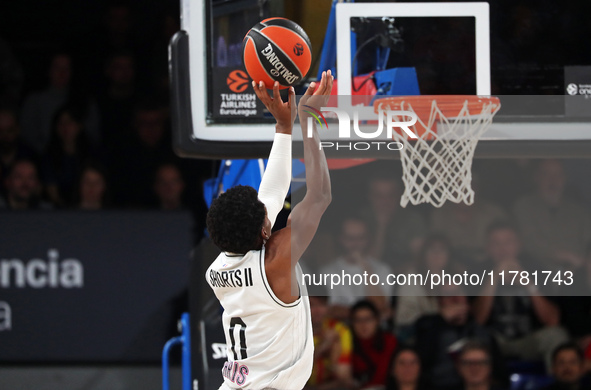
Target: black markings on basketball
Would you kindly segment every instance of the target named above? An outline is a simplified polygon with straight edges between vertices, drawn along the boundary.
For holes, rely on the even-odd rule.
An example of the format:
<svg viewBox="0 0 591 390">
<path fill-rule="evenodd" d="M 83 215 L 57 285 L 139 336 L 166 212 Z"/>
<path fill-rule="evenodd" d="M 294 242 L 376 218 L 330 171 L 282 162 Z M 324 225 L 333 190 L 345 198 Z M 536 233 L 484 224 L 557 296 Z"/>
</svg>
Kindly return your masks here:
<svg viewBox="0 0 591 390">
<path fill-rule="evenodd" d="M 298 43 L 297 42 L 294 46 L 293 50 L 295 55 L 297 56 L 301 56 L 304 52 L 304 48 L 302 44 Z"/>
<path fill-rule="evenodd" d="M 258 58 L 266 72 L 274 79 L 283 79 L 282 85 L 291 85 L 301 81 L 302 76 L 298 68 L 279 46 L 278 46 L 262 32 L 253 28 L 247 35 L 252 39 L 257 51 Z"/>
<path fill-rule="evenodd" d="M 263 23 L 258 23 L 267 26 L 275 26 L 282 27 L 286 28 L 295 32 L 302 37 L 308 46 L 311 52 L 311 43 L 305 31 L 296 23 L 292 21 L 287 19 L 277 18 L 272 18 L 274 19 L 267 20 Z"/>
</svg>

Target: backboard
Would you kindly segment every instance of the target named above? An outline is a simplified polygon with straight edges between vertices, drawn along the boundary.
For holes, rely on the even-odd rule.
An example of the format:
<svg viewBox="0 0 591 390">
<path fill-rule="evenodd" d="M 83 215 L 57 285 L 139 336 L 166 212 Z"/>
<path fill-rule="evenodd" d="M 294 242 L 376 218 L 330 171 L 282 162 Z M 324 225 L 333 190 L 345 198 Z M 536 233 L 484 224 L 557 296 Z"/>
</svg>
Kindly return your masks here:
<svg viewBox="0 0 591 390">
<path fill-rule="evenodd" d="M 283 14 L 270 14 L 272 8 L 261 7 L 257 0 L 182 0 L 182 30 L 172 39 L 170 55 L 173 109 L 174 144 L 177 154 L 188 157 L 213 158 L 257 158 L 267 156 L 274 133 L 273 121 L 252 92 L 241 62 L 241 40 L 252 24 L 267 16 L 291 16 Z M 364 46 L 363 36 L 356 29 L 360 21 L 389 18 L 400 31 L 404 46 L 400 54 L 395 48 L 388 52 L 387 67 L 408 67 L 416 69 L 420 94 L 451 94 L 456 92 L 484 95 L 506 91 L 516 93 L 520 80 L 511 81 L 511 88 L 507 87 L 506 75 L 520 72 L 505 72 L 501 78 L 494 76 L 501 73 L 496 66 L 499 45 L 490 40 L 496 36 L 488 3 L 359 3 L 335 2 L 337 83 L 339 93 L 338 106 L 349 107 L 351 99 L 351 82 L 353 75 L 365 73 L 364 62 L 373 55 L 371 46 Z M 570 157 L 590 156 L 591 152 L 591 117 L 587 116 L 591 109 L 586 87 L 591 83 L 591 73 L 585 68 L 575 70 L 563 67 L 564 76 L 562 93 L 573 93 L 572 97 L 562 95 L 559 102 L 542 95 L 501 96 L 502 108 L 489 130 L 484 134 L 476 152 L 477 157 L 545 156 Z M 328 157 L 368 157 L 363 154 L 343 151 L 333 155 L 327 150 Z M 327 140 L 339 140 L 334 132 L 326 131 L 322 137 Z M 374 110 L 368 105 L 365 109 L 369 116 Z M 540 92 L 525 87 L 521 92 Z M 395 153 L 382 158 L 397 158 Z M 276 5 L 284 1 L 269 1 Z M 277 5 L 278 10 L 287 8 Z"/>
</svg>

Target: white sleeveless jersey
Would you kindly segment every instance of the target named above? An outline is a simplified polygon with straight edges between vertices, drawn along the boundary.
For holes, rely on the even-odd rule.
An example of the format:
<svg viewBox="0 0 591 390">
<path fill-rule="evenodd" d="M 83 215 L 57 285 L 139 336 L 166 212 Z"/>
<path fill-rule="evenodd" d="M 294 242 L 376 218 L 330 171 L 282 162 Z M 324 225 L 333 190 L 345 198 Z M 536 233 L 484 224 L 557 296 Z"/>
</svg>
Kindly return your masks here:
<svg viewBox="0 0 591 390">
<path fill-rule="evenodd" d="M 253 250 L 244 255 L 233 255 L 221 253 L 207 270 L 206 279 L 224 309 L 222 321 L 226 340 L 228 361 L 224 365 L 222 372 L 224 379 L 223 388 L 257 390 L 268 389 L 291 390 L 302 390 L 311 374 L 313 362 L 313 338 L 309 302 L 305 286 L 300 283 L 300 299 L 290 304 L 285 304 L 276 297 L 267 281 L 264 261 L 265 251 L 261 250 Z M 301 267 L 297 265 L 298 280 L 301 280 Z"/>
</svg>

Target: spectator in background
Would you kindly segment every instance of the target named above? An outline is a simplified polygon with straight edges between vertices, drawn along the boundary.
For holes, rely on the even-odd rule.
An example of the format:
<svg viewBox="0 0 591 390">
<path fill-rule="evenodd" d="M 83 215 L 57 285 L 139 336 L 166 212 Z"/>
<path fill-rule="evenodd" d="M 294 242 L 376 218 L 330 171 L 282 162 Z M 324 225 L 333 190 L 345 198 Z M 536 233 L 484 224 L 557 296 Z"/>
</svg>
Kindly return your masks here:
<svg viewBox="0 0 591 390">
<path fill-rule="evenodd" d="M 16 107 L 20 100 L 23 87 L 24 75 L 20 64 L 17 58 L 15 57 L 11 47 L 5 40 L 0 37 L 0 106 L 7 107 Z"/>
<path fill-rule="evenodd" d="M 561 324 L 568 332 L 571 338 L 581 345 L 585 349 L 590 353 L 589 358 L 591 358 L 591 242 L 586 249 L 585 262 L 585 267 L 580 274 L 574 275 L 574 285 L 568 286 L 568 292 L 574 295 L 561 295 L 556 297 L 557 304 L 559 305 L 561 312 Z M 591 370 L 591 359 L 588 364 Z"/>
<path fill-rule="evenodd" d="M 343 323 L 329 317 L 327 296 L 309 296 L 314 342 L 314 361 L 312 374 L 305 388 L 307 390 L 340 389 L 354 387 L 351 362 L 352 356 L 352 337 L 349 328 Z"/>
<path fill-rule="evenodd" d="M 5 201 L 0 200 L 0 209 L 19 210 L 52 209 L 51 205 L 41 200 L 41 185 L 39 181 L 37 169 L 34 163 L 29 160 L 20 160 L 15 162 L 5 176 L 4 182 L 6 191 Z"/>
<path fill-rule="evenodd" d="M 409 347 L 401 347 L 396 350 L 392 359 L 389 378 L 387 383 L 386 390 L 421 390 L 426 389 L 421 376 L 421 365 L 420 358 L 416 350 Z"/>
<path fill-rule="evenodd" d="M 566 188 L 572 189 L 574 198 L 584 204 L 588 209 L 591 208 L 591 181 L 587 180 L 582 180 L 582 178 L 587 177 L 588 173 L 591 172 L 591 160 L 583 158 L 579 159 L 569 159 L 571 158 L 563 160 L 563 165 L 567 179 L 566 180 Z"/>
<path fill-rule="evenodd" d="M 370 255 L 370 239 L 368 226 L 364 219 L 353 216 L 349 216 L 344 219 L 341 226 L 340 243 L 344 253 L 333 262 L 321 269 L 320 274 L 347 274 L 360 277 L 366 272 L 370 276 L 374 274 L 379 275 L 380 279 L 384 280 L 390 272 L 390 267 Z M 388 285 L 375 285 L 371 283 L 351 283 L 336 284 L 330 291 L 331 316 L 339 320 L 348 321 L 350 307 L 359 299 L 365 297 L 374 304 L 382 315 L 382 319 L 386 320 L 390 316 L 388 297 L 392 295 L 392 287 Z"/>
<path fill-rule="evenodd" d="M 81 91 L 72 81 L 73 68 L 72 63 L 72 58 L 70 54 L 60 52 L 53 55 L 49 68 L 49 84 L 46 89 L 33 93 L 26 98 L 22 108 L 21 117 L 22 137 L 37 153 L 42 154 L 48 146 L 51 136 L 51 129 L 55 115 L 59 108 L 65 105 L 76 105 L 81 114 L 83 122 L 87 131 L 87 137 L 93 144 L 98 145 L 100 138 L 98 122 L 98 114 L 96 106 L 90 99 L 86 98 L 86 91 Z"/>
<path fill-rule="evenodd" d="M 52 203 L 59 207 L 71 206 L 81 170 L 86 161 L 94 154 L 88 142 L 81 113 L 72 107 L 65 107 L 58 110 L 53 123 L 49 145 L 43 158 L 44 176 L 47 194 Z"/>
<path fill-rule="evenodd" d="M 479 177 L 476 195 L 479 198 L 484 198 L 501 207 L 503 211 L 508 210 L 512 210 L 515 200 L 530 192 L 533 187 L 532 181 L 534 160 L 521 158 L 519 159 L 474 159 L 472 168 L 473 176 Z"/>
<path fill-rule="evenodd" d="M 559 327 L 560 319 L 560 309 L 555 303 L 543 296 L 536 286 L 532 284 L 525 286 L 505 286 L 503 290 L 499 290 L 499 273 L 504 271 L 508 279 L 511 271 L 519 271 L 528 270 L 527 262 L 522 259 L 520 242 L 516 229 L 510 224 L 502 221 L 489 226 L 487 250 L 490 259 L 482 268 L 493 270 L 497 279 L 493 283 L 485 285 L 480 294 L 473 303 L 473 312 L 478 323 L 485 325 L 495 332 L 501 349 L 505 356 L 531 360 L 544 359 L 549 368 L 552 350 L 559 344 L 567 340 L 567 335 L 564 329 Z M 540 269 L 538 265 L 534 269 Z"/>
<path fill-rule="evenodd" d="M 129 143 L 132 136 L 131 132 L 133 111 L 137 101 L 135 77 L 135 60 L 131 52 L 123 51 L 119 51 L 111 54 L 106 62 L 104 73 L 105 73 L 106 81 L 99 96 L 99 105 L 102 121 L 102 136 L 104 145 L 110 150 L 115 150 L 124 146 Z"/>
<path fill-rule="evenodd" d="M 153 88 L 168 97 L 169 86 L 168 69 L 168 46 L 174 34 L 181 29 L 180 26 L 179 11 L 176 6 L 165 12 L 161 20 L 161 25 L 159 29 L 159 34 L 156 38 L 152 48 L 150 57 L 151 83 Z"/>
<path fill-rule="evenodd" d="M 22 140 L 19 136 L 20 130 L 15 112 L 9 109 L 0 109 L 0 171 L 3 172 L 7 172 L 14 163 L 16 161 L 23 159 L 29 159 L 35 161 L 37 156 L 35 152 L 27 145 Z M 0 183 L 2 179 L 1 172 L 0 174 Z"/>
<path fill-rule="evenodd" d="M 158 208 L 162 210 L 181 210 L 186 209 L 183 203 L 183 195 L 185 184 L 182 175 L 177 166 L 171 163 L 165 163 L 158 168 L 156 172 L 154 186 L 154 191 L 158 200 Z"/>
<path fill-rule="evenodd" d="M 385 175 L 372 178 L 369 183 L 369 190 L 368 194 L 369 208 L 366 213 L 367 222 L 372 231 L 373 240 L 370 253 L 375 258 L 381 259 L 391 266 L 398 265 L 410 260 L 417 254 L 426 231 L 425 223 L 420 215 L 409 207 L 405 208 L 400 207 L 401 191 L 401 184 L 390 176 Z"/>
<path fill-rule="evenodd" d="M 477 323 L 470 315 L 470 309 L 467 298 L 459 286 L 442 286 L 440 293 L 445 296 L 438 297 L 439 313 L 421 317 L 415 324 L 416 347 L 423 364 L 423 371 L 429 381 L 429 387 L 436 389 L 449 389 L 458 388 L 462 382 L 457 371 L 453 355 L 457 353 L 469 340 L 478 340 L 496 352 L 497 346 L 492 334 L 488 330 Z M 494 353 L 494 366 L 497 377 L 502 377 L 502 371 L 499 353 Z"/>
<path fill-rule="evenodd" d="M 552 374 L 555 379 L 554 383 L 543 390 L 582 390 L 591 388 L 591 382 L 588 376 L 585 378 L 584 356 L 583 352 L 575 343 L 567 343 L 559 345 L 553 352 L 552 357 Z"/>
<path fill-rule="evenodd" d="M 140 105 L 135 109 L 133 122 L 134 130 L 134 136 L 129 144 L 118 149 L 115 153 L 112 171 L 114 182 L 115 199 L 118 205 L 144 208 L 150 208 L 153 204 L 153 191 L 154 179 L 157 168 L 165 162 L 172 161 L 174 157 L 170 143 L 170 138 L 166 137 L 166 114 L 163 108 L 154 102 L 147 102 Z M 131 187 L 129 183 L 135 183 Z"/>
<path fill-rule="evenodd" d="M 135 54 L 137 48 L 137 44 L 133 33 L 134 19 L 131 7 L 124 1 L 116 1 L 106 5 L 101 19 L 101 23 L 88 36 L 84 36 L 86 45 L 94 50 L 84 52 L 85 62 L 86 66 L 90 69 L 91 76 L 95 83 L 95 87 L 101 87 L 105 62 L 111 53 L 125 51 L 131 52 Z"/>
<path fill-rule="evenodd" d="M 481 261 L 485 259 L 486 231 L 487 227 L 493 222 L 497 220 L 506 218 L 506 213 L 498 206 L 478 197 L 472 206 L 467 205 L 463 203 L 456 203 L 448 202 L 441 207 L 434 209 L 431 215 L 431 231 L 445 235 L 450 240 L 451 244 L 464 259 L 472 261 Z M 473 186 L 477 195 L 476 181 L 473 179 Z"/>
<path fill-rule="evenodd" d="M 77 201 L 75 207 L 81 210 L 100 210 L 108 206 L 108 190 L 106 175 L 102 169 L 97 165 L 87 165 L 82 171 L 80 177 L 78 187 Z"/>
<path fill-rule="evenodd" d="M 462 349 L 458 357 L 457 362 L 458 371 L 463 381 L 463 385 L 457 389 L 468 390 L 491 390 L 504 388 L 493 384 L 492 367 L 492 357 L 488 347 L 477 341 L 469 341 Z"/>
<path fill-rule="evenodd" d="M 419 318 L 425 315 L 436 314 L 438 311 L 438 305 L 437 298 L 429 291 L 419 284 L 410 284 L 398 286 L 397 293 L 397 302 L 395 314 L 395 324 L 399 337 L 405 341 L 412 339 L 412 334 L 414 322 Z M 452 250 L 449 241 L 446 237 L 439 235 L 432 235 L 427 237 L 421 247 L 416 267 L 409 268 L 407 273 L 420 273 L 425 276 L 429 270 L 432 274 L 441 273 L 444 269 L 448 272 L 461 271 L 460 265 L 452 260 Z"/>
<path fill-rule="evenodd" d="M 591 240 L 591 219 L 588 210 L 565 197 L 564 192 L 566 179 L 562 164 L 559 160 L 544 160 L 539 163 L 535 175 L 536 192 L 517 201 L 514 207 L 514 214 L 517 220 L 519 229 L 522 233 L 525 250 L 535 256 L 537 260 L 546 262 L 555 269 L 564 269 L 579 270 L 584 264 L 584 253 L 586 246 Z"/>
<path fill-rule="evenodd" d="M 397 345 L 397 340 L 393 335 L 384 331 L 380 327 L 380 321 L 381 315 L 375 306 L 370 301 L 359 301 L 351 309 L 351 325 L 353 333 L 353 375 L 361 389 L 375 388 L 380 386 L 384 388 L 388 375 L 389 363 Z"/>
<path fill-rule="evenodd" d="M 23 130 L 22 134 L 24 139 L 39 153 L 43 153 L 47 147 L 50 137 L 52 121 L 57 110 L 66 102 L 68 95 L 72 74 L 72 59 L 69 54 L 60 52 L 53 55 L 50 62 L 48 74 L 49 80 L 49 84 L 46 89 L 33 93 L 26 98 L 22 110 L 21 121 Z"/>
<path fill-rule="evenodd" d="M 130 7 L 123 2 L 114 2 L 108 6 L 108 8 L 104 18 L 105 31 L 101 37 L 104 39 L 104 47 L 108 50 L 116 50 L 129 49 L 134 46 L 132 32 L 132 13 Z"/>
</svg>

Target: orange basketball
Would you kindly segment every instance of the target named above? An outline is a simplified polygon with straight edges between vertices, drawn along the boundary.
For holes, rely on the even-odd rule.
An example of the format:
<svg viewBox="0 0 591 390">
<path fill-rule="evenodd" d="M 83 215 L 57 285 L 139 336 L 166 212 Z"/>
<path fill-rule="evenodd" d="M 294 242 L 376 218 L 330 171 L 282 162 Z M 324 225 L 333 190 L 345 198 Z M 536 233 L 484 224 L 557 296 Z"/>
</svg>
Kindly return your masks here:
<svg viewBox="0 0 591 390">
<path fill-rule="evenodd" d="M 274 81 L 278 81 L 282 89 L 298 84 L 306 75 L 310 67 L 312 58 L 310 41 L 306 33 L 299 25 L 292 21 L 284 18 L 270 18 L 262 21 L 248 31 L 243 41 L 243 60 L 249 76 L 256 82 L 263 81 L 267 88 L 271 89 Z"/>
</svg>

